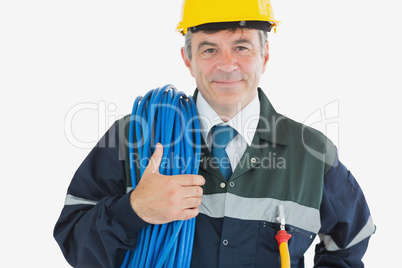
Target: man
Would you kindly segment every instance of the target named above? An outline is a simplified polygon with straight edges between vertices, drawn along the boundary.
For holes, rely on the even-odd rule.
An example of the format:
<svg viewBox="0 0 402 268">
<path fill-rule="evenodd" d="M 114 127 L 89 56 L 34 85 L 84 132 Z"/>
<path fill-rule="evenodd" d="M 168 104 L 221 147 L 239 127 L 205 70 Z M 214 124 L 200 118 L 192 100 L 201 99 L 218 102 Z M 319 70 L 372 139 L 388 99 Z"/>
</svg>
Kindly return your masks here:
<svg viewBox="0 0 402 268">
<path fill-rule="evenodd" d="M 196 81 L 197 89 L 194 95 L 200 120 L 204 147 L 199 175 L 164 176 L 158 173 L 158 165 L 163 153 L 163 147 L 158 143 L 149 165 L 135 189 L 126 191 L 127 163 L 122 156 L 121 147 L 109 145 L 122 144 L 124 130 L 116 122 L 100 141 L 104 146 L 95 147 L 76 172 L 69 188 L 65 205 L 55 229 L 54 234 L 68 262 L 75 267 L 120 267 L 126 251 L 135 248 L 138 231 L 150 224 L 160 224 L 197 217 L 191 267 L 280 267 L 278 245 L 275 236 L 280 227 L 277 217 L 278 207 L 283 207 L 287 231 L 293 235 L 288 244 L 292 267 L 304 267 L 304 254 L 318 233 L 322 242 L 316 246 L 315 266 L 320 267 L 363 267 L 361 260 L 375 227 L 362 192 L 352 175 L 338 160 L 335 146 L 321 133 L 284 117 L 276 112 L 259 86 L 260 77 L 264 73 L 269 57 L 269 48 L 265 33 L 278 24 L 273 18 L 269 1 L 256 0 L 244 2 L 239 0 L 187 0 L 183 7 L 183 17 L 178 29 L 185 35 L 185 46 L 181 51 L 184 63 Z M 230 126 L 234 133 L 225 150 L 230 163 L 229 173 L 212 166 L 211 154 L 216 146 L 214 129 Z"/>
</svg>

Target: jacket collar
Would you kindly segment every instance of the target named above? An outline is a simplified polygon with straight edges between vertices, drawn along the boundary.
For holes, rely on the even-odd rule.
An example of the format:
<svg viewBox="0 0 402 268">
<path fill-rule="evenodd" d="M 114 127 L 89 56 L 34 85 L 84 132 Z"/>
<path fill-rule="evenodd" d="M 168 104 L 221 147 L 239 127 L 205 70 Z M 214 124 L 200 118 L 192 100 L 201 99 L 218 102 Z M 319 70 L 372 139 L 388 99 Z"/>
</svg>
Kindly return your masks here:
<svg viewBox="0 0 402 268">
<path fill-rule="evenodd" d="M 265 94 L 260 87 L 258 89 L 258 94 L 261 105 L 260 106 L 260 117 L 256 132 L 256 133 L 260 138 L 269 142 L 273 144 L 287 145 L 291 145 L 289 138 L 286 125 L 287 119 L 288 118 L 276 112 L 272 105 Z M 197 101 L 198 89 L 196 89 L 193 95 L 194 100 Z"/>
<path fill-rule="evenodd" d="M 263 91 L 258 87 L 258 93 L 261 105 L 260 117 L 256 133 L 262 139 L 270 142 L 274 144 L 290 145 L 290 141 L 288 136 L 286 124 L 287 124 L 287 117 L 284 116 L 276 112 L 272 105 Z"/>
</svg>

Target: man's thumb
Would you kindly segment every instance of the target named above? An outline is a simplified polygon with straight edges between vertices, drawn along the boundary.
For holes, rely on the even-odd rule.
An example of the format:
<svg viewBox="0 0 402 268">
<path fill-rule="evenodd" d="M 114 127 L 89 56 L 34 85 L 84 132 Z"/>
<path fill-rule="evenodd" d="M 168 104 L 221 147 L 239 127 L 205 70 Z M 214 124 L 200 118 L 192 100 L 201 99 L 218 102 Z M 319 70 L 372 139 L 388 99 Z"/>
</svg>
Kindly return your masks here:
<svg viewBox="0 0 402 268">
<path fill-rule="evenodd" d="M 160 166 L 163 154 L 163 148 L 162 144 L 158 143 L 156 144 L 155 150 L 151 158 L 147 168 L 148 170 L 149 168 L 152 173 L 159 173 L 159 166 Z"/>
</svg>

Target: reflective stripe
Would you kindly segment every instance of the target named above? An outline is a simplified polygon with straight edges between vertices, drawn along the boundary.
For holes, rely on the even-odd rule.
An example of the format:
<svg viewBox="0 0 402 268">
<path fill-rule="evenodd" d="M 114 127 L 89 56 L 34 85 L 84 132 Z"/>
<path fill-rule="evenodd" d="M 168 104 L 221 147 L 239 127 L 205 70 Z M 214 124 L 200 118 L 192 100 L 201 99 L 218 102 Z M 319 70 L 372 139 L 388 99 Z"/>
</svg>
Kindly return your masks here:
<svg viewBox="0 0 402 268">
<path fill-rule="evenodd" d="M 349 244 L 345 249 L 349 248 L 357 244 L 370 236 L 374 233 L 376 228 L 374 224 L 371 216 L 370 216 L 366 224 L 362 229 L 356 236 Z M 320 234 L 319 233 L 320 240 L 324 242 L 325 248 L 329 251 L 335 251 L 342 250 L 335 242 L 330 235 Z"/>
<path fill-rule="evenodd" d="M 68 194 L 66 197 L 65 201 L 65 205 L 96 205 L 98 201 L 95 201 L 82 198 L 76 197 L 72 195 Z"/>
<path fill-rule="evenodd" d="M 279 205 L 283 205 L 285 213 L 286 223 L 314 233 L 317 233 L 321 227 L 319 210 L 298 204 L 291 201 L 283 201 L 271 198 L 250 198 L 242 197 L 229 193 L 222 193 L 218 194 L 203 195 L 202 199 L 202 203 L 200 207 L 200 213 L 204 214 L 210 217 L 216 218 L 229 217 L 244 220 L 261 220 L 271 222 L 277 222 L 277 208 Z"/>
<path fill-rule="evenodd" d="M 224 214 L 225 202 L 224 202 L 226 194 L 224 193 L 222 194 L 213 194 L 203 195 L 202 198 L 202 202 L 199 208 L 201 213 L 213 218 L 223 218 Z"/>
<path fill-rule="evenodd" d="M 65 205 L 77 205 L 81 204 L 86 205 L 96 205 L 98 201 L 91 200 L 78 197 L 68 194 L 67 195 L 65 199 Z M 126 193 L 129 193 L 132 189 L 132 187 L 127 187 L 126 189 Z"/>
</svg>

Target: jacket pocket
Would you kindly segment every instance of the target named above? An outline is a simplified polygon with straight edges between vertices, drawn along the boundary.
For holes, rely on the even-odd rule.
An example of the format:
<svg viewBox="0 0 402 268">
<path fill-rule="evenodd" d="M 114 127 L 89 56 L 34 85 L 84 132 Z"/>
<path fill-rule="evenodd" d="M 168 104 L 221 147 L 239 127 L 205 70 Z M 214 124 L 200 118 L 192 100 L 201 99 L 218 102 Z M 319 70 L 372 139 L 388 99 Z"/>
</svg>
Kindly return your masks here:
<svg viewBox="0 0 402 268">
<path fill-rule="evenodd" d="M 280 228 L 280 224 L 262 221 L 260 226 L 257 248 L 256 267 L 280 267 L 280 256 L 278 243 L 275 237 Z M 310 246 L 315 237 L 315 234 L 293 226 L 286 225 L 285 228 L 288 233 L 292 235 L 292 236 L 288 242 L 288 246 L 292 265 L 292 267 L 304 267 L 304 254 Z"/>
<path fill-rule="evenodd" d="M 265 267 L 276 268 L 276 267 L 280 268 L 280 262 L 279 249 L 278 244 L 275 238 L 276 233 L 279 229 L 279 225 L 261 220 L 260 224 L 259 233 L 257 243 L 256 267 Z"/>
<path fill-rule="evenodd" d="M 304 254 L 308 249 L 313 241 L 315 237 L 315 234 L 313 233 L 297 227 L 291 226 L 286 226 L 286 230 L 290 235 L 291 233 L 292 237 L 288 242 L 289 252 L 291 257 L 292 263 L 296 264 L 301 262 L 301 261 L 305 262 L 303 258 Z"/>
</svg>

